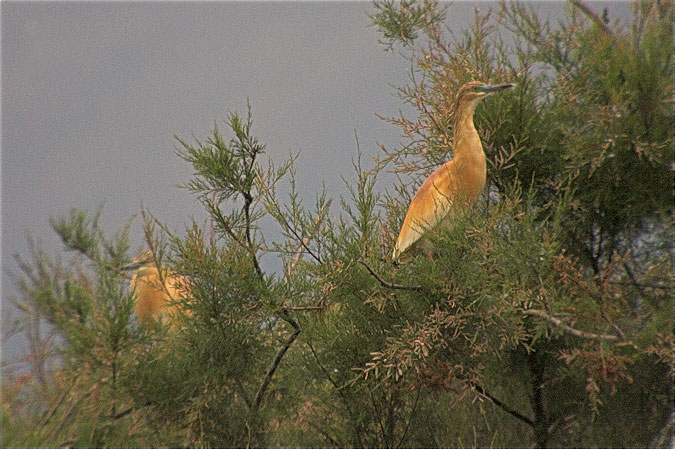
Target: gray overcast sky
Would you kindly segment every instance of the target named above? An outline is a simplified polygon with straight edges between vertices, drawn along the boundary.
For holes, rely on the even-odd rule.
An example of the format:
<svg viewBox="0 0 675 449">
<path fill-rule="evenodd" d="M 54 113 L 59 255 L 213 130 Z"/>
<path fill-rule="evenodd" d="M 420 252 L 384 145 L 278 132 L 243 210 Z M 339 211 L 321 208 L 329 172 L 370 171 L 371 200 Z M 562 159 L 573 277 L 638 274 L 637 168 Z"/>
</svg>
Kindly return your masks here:
<svg viewBox="0 0 675 449">
<path fill-rule="evenodd" d="M 61 243 L 49 226 L 49 217 L 67 214 L 72 206 L 93 210 L 104 203 L 102 226 L 110 235 L 140 210 L 141 203 L 172 228 L 180 231 L 191 215 L 201 221 L 205 216 L 196 200 L 184 190 L 173 187 L 190 179 L 191 168 L 174 154 L 174 136 L 205 138 L 215 122 L 221 124 L 229 111 L 245 111 L 247 97 L 253 109 L 254 132 L 267 146 L 267 155 L 280 162 L 290 151 L 302 150 L 298 166 L 298 190 L 310 204 L 323 183 L 336 194 L 345 193 L 341 176 L 353 179 L 352 160 L 356 154 L 355 129 L 365 156 L 377 154 L 377 142 L 391 146 L 399 142 L 399 130 L 379 120 L 374 114 L 393 115 L 401 105 L 392 86 L 406 85 L 408 65 L 395 53 L 383 51 L 365 13 L 373 11 L 370 3 L 72 3 L 2 2 L 2 82 L 1 185 L 2 305 L 16 293 L 7 272 L 17 270 L 11 255 L 26 252 L 25 232 L 30 232 L 51 255 L 61 251 Z M 497 6 L 493 3 L 457 2 L 448 9 L 448 25 L 455 31 L 465 30 L 477 4 L 483 11 Z M 596 10 L 608 5 L 611 18 L 628 16 L 627 3 L 591 4 Z M 132 228 L 132 249 L 139 249 L 142 242 L 140 217 Z M 538 3 L 542 12 L 560 13 L 561 2 Z"/>
</svg>

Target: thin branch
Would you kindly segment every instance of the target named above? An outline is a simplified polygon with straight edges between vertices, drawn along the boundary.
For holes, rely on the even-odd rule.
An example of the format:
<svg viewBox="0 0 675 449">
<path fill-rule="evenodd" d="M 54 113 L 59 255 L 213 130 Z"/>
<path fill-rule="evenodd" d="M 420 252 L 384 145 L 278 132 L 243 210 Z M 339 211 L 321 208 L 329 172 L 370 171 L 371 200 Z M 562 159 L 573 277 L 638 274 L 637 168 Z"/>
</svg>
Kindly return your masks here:
<svg viewBox="0 0 675 449">
<path fill-rule="evenodd" d="M 614 335 L 598 334 L 593 333 L 576 329 L 573 328 L 563 323 L 560 319 L 550 316 L 543 311 L 532 309 L 523 309 L 522 312 L 527 315 L 536 316 L 545 319 L 566 332 L 581 338 L 592 339 L 615 341 L 622 339 L 622 338 Z"/>
<path fill-rule="evenodd" d="M 55 406 L 52 409 L 47 415 L 47 413 L 43 416 L 43 420 L 40 424 L 41 427 L 46 426 L 52 417 L 53 417 L 57 410 L 63 402 L 68 394 L 72 389 L 75 385 L 79 378 L 79 374 L 76 374 L 72 380 L 70 385 L 65 389 L 60 397 L 56 402 Z"/>
<path fill-rule="evenodd" d="M 301 242 L 301 245 L 303 249 L 303 251 L 305 251 L 313 258 L 319 263 L 321 264 L 323 263 L 319 256 L 314 254 L 310 249 L 308 246 L 309 240 L 309 238 L 305 239 L 301 239 L 300 237 L 294 229 L 288 228 L 291 233 Z"/>
<path fill-rule="evenodd" d="M 374 409 L 376 418 L 376 422 L 379 426 L 383 441 L 386 437 L 386 434 L 382 420 L 383 418 L 383 413 L 379 407 L 377 402 L 373 396 L 373 389 L 368 390 L 369 397 L 371 401 L 373 409 Z"/>
<path fill-rule="evenodd" d="M 308 246 L 304 239 L 300 237 L 296 230 L 290 226 L 276 200 L 269 195 L 270 199 L 269 204 L 273 206 L 276 211 L 277 222 L 290 234 L 299 242 L 302 249 L 320 264 L 323 263 L 320 257 L 313 252 Z"/>
<path fill-rule="evenodd" d="M 261 268 L 259 264 L 257 254 L 253 248 L 253 244 L 251 234 L 251 225 L 250 210 L 253 199 L 249 191 L 243 193 L 244 199 L 245 229 L 245 235 L 250 254 L 253 262 L 256 273 L 261 280 L 263 280 L 264 276 Z"/>
<path fill-rule="evenodd" d="M 236 384 L 240 391 L 240 393 L 244 401 L 249 409 L 250 409 L 252 405 L 244 387 L 239 378 L 235 378 L 235 380 Z"/>
<path fill-rule="evenodd" d="M 316 431 L 320 433 L 330 444 L 336 447 L 340 447 L 344 445 L 339 443 L 332 437 L 327 433 L 314 424 L 310 421 L 306 421 L 308 425 Z"/>
<path fill-rule="evenodd" d="M 328 208 L 326 204 L 319 213 L 316 218 L 312 225 L 312 229 L 309 235 L 301 241 L 300 245 L 296 251 L 296 255 L 292 264 L 289 270 L 289 275 L 293 272 L 297 264 L 308 247 L 310 241 L 314 234 L 318 229 L 323 219 Z"/>
<path fill-rule="evenodd" d="M 421 286 L 414 285 L 410 286 L 392 283 L 384 280 L 365 262 L 362 260 L 358 260 L 378 282 L 384 287 L 392 289 L 409 290 L 415 291 L 422 290 Z"/>
<path fill-rule="evenodd" d="M 544 383 L 542 369 L 538 360 L 536 352 L 532 351 L 527 351 L 527 361 L 528 369 L 530 374 L 532 391 L 530 397 L 531 408 L 534 414 L 534 424 L 533 429 L 536 442 L 536 448 L 545 448 L 550 435 L 547 428 L 548 418 L 545 411 L 543 401 L 543 391 Z"/>
<path fill-rule="evenodd" d="M 625 334 L 607 315 L 606 310 L 602 307 L 601 312 L 601 313 L 603 317 L 610 325 L 616 332 L 619 336 L 618 338 L 623 341 L 625 340 Z"/>
<path fill-rule="evenodd" d="M 592 10 L 585 4 L 578 0 L 570 0 L 571 4 L 576 7 L 605 33 L 611 36 L 611 32 L 604 20 L 603 20 Z"/>
<path fill-rule="evenodd" d="M 609 283 L 616 285 L 631 285 L 637 288 L 643 297 L 647 297 L 643 289 L 650 289 L 666 291 L 670 291 L 674 288 L 671 286 L 652 284 L 641 283 L 630 280 L 619 280 L 617 281 L 609 281 Z"/>
<path fill-rule="evenodd" d="M 625 340 L 625 334 L 603 311 L 602 314 L 603 319 L 611 326 L 612 326 L 619 336 L 592 333 L 575 329 L 565 324 L 560 320 L 547 314 L 546 312 L 533 309 L 522 309 L 525 314 L 536 316 L 543 318 L 571 334 L 582 338 L 612 340 Z M 599 304 L 603 304 L 603 300 L 602 295 L 592 291 L 573 276 L 568 277 L 576 285 L 590 294 Z M 539 279 L 542 298 L 543 298 L 543 286 L 540 274 L 535 265 L 530 265 Z M 522 255 L 525 254 L 512 243 L 512 247 Z M 597 268 L 594 262 L 594 270 L 597 274 Z"/>
<path fill-rule="evenodd" d="M 627 262 L 623 261 L 623 266 L 632 284 L 638 291 L 643 298 L 646 296 L 644 290 L 643 292 L 644 285 L 640 284 L 635 277 Z"/>
<path fill-rule="evenodd" d="M 96 389 L 100 387 L 100 383 L 95 383 L 73 403 L 71 405 L 66 412 L 56 427 L 49 435 L 49 440 L 54 440 L 63 427 L 66 423 L 72 414 L 75 409 L 79 406 L 82 401 L 90 396 Z"/>
<path fill-rule="evenodd" d="M 111 416 L 111 417 L 113 420 L 117 420 L 122 418 L 127 415 L 133 412 L 134 410 L 134 408 L 132 407 L 127 408 L 127 409 L 117 413 Z"/>
<path fill-rule="evenodd" d="M 216 213 L 223 229 L 230 237 L 231 239 L 241 247 L 248 252 L 253 261 L 255 270 L 257 275 L 262 279 L 263 277 L 262 271 L 258 263 L 256 252 L 246 242 L 242 242 L 236 234 L 230 224 L 222 214 L 216 207 L 212 212 Z"/>
<path fill-rule="evenodd" d="M 350 402 L 345 395 L 343 390 L 332 377 L 328 371 L 323 365 L 320 360 L 311 342 L 307 341 L 306 343 L 310 350 L 317 364 L 326 377 L 333 386 L 337 392 L 342 399 L 345 407 L 350 417 L 350 420 L 354 418 L 354 414 L 350 406 Z"/>
<path fill-rule="evenodd" d="M 295 254 L 296 254 L 294 259 L 289 269 L 289 276 L 294 271 L 297 264 L 301 258 L 305 251 L 305 249 L 311 240 L 310 237 L 305 237 L 302 241 L 299 246 Z"/>
<path fill-rule="evenodd" d="M 272 378 L 282 359 L 285 354 L 301 332 L 299 325 L 285 311 L 282 315 L 283 319 L 292 325 L 295 330 L 284 344 L 278 351 L 269 367 L 261 384 L 256 394 L 253 405 L 253 410 L 258 410 L 261 404 L 263 396 L 270 383 Z"/>
<path fill-rule="evenodd" d="M 411 423 L 417 409 L 417 405 L 421 395 L 421 390 L 422 389 L 418 388 L 416 397 L 412 407 L 411 413 L 405 427 L 403 434 L 396 447 L 402 447 L 403 443 L 407 437 L 410 427 Z"/>
<path fill-rule="evenodd" d="M 291 311 L 302 311 L 321 310 L 325 310 L 327 306 L 292 306 L 288 307 L 284 307 L 284 310 Z"/>
</svg>

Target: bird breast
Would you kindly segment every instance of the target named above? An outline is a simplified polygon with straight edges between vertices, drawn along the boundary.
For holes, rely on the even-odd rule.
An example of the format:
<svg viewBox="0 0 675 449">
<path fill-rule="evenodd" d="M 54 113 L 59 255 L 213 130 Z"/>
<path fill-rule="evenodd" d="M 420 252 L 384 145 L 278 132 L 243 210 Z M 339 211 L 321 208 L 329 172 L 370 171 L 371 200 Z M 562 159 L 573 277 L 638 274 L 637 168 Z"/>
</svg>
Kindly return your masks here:
<svg viewBox="0 0 675 449">
<path fill-rule="evenodd" d="M 466 157 L 456 158 L 442 165 L 425 182 L 419 191 L 421 197 L 427 196 L 427 201 L 420 201 L 420 205 L 426 208 L 433 208 L 441 226 L 448 226 L 453 223 L 451 210 L 458 207 L 465 208 L 476 202 L 486 183 L 486 169 L 485 156 L 473 158 L 470 162 Z"/>
<path fill-rule="evenodd" d="M 485 187 L 486 181 L 486 160 L 481 148 L 481 153 L 454 159 L 453 161 L 456 166 L 457 186 L 457 192 L 459 199 L 469 204 L 473 204 Z"/>
</svg>

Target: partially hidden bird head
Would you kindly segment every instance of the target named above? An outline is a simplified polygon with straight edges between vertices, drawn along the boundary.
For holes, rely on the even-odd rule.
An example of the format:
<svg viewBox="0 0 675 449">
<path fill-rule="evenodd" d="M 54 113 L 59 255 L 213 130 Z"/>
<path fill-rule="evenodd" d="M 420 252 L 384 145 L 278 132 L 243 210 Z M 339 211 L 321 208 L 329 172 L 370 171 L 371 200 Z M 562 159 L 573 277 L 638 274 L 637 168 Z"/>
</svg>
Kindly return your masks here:
<svg viewBox="0 0 675 449">
<path fill-rule="evenodd" d="M 122 267 L 122 271 L 132 271 L 137 270 L 142 267 L 150 264 L 154 264 L 154 258 L 151 250 L 143 250 L 136 255 L 132 261 L 132 262 Z"/>
<path fill-rule="evenodd" d="M 456 97 L 456 111 L 459 111 L 463 107 L 470 106 L 475 107 L 480 101 L 494 93 L 505 89 L 514 87 L 514 84 L 487 85 L 481 82 L 475 81 L 470 81 L 461 87 Z"/>
</svg>

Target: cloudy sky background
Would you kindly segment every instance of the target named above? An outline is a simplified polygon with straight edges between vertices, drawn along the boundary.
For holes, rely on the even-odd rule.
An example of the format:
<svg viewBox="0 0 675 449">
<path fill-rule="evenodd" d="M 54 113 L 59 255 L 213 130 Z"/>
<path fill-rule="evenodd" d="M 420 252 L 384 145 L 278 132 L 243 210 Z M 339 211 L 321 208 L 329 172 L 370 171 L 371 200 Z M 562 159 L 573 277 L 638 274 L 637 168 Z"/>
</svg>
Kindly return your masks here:
<svg viewBox="0 0 675 449">
<path fill-rule="evenodd" d="M 66 215 L 73 206 L 93 211 L 103 204 L 102 228 L 111 235 L 144 206 L 173 229 L 181 231 L 193 215 L 199 223 L 207 216 L 193 196 L 174 185 L 187 182 L 192 174 L 190 166 L 175 155 L 173 136 L 206 138 L 216 122 L 225 131 L 224 121 L 231 110 L 245 113 L 247 98 L 253 108 L 254 132 L 267 147 L 267 156 L 279 162 L 298 150 L 298 191 L 309 205 L 323 184 L 334 197 L 346 193 L 341 177 L 354 179 L 352 160 L 356 156 L 355 131 L 366 159 L 378 153 L 377 143 L 393 146 L 402 141 L 397 130 L 374 115 L 395 115 L 401 104 L 394 87 L 407 84 L 408 63 L 394 52 L 385 52 L 366 14 L 374 11 L 370 3 L 125 3 L 70 3 L 2 2 L 1 254 L 2 258 L 1 292 L 3 314 L 8 315 L 8 301 L 17 294 L 9 273 L 18 271 L 12 255 L 27 255 L 26 232 L 30 233 L 50 255 L 61 253 L 62 244 L 49 225 L 49 217 Z M 455 2 L 448 10 L 447 25 L 458 34 L 468 28 L 476 6 L 482 11 L 499 8 L 493 3 Z M 590 3 L 596 11 L 607 7 L 610 18 L 627 20 L 630 8 L 626 2 Z M 544 16 L 559 19 L 564 6 L 561 2 L 541 2 L 534 4 Z M 14 337 L 4 348 L 3 359 L 26 350 L 21 337 Z M 139 216 L 132 227 L 132 249 L 142 248 L 142 224 Z"/>
</svg>

